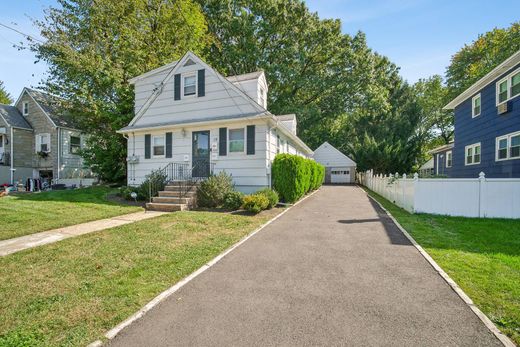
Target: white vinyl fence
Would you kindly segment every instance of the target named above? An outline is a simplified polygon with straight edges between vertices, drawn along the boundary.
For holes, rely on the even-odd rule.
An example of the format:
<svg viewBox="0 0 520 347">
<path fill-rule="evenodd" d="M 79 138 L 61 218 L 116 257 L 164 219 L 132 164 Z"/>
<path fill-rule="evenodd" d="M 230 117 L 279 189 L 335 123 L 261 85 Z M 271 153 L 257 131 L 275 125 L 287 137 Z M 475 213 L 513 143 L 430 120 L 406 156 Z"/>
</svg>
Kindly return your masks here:
<svg viewBox="0 0 520 347">
<path fill-rule="evenodd" d="M 413 178 L 409 178 L 405 175 L 374 175 L 371 170 L 364 173 L 358 173 L 357 182 L 363 185 L 410 212 L 470 217 L 505 218 L 520 218 L 520 179 L 516 178 L 508 179 L 487 179 L 484 173 L 480 174 L 478 178 L 448 178 L 444 179 L 432 178 L 419 178 L 416 173 Z"/>
</svg>

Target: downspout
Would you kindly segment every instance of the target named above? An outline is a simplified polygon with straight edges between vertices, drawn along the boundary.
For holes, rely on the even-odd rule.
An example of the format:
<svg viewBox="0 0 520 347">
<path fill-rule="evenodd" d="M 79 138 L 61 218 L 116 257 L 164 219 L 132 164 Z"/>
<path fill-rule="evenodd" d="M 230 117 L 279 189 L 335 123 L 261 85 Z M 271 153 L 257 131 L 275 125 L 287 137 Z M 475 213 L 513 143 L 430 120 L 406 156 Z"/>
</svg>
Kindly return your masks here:
<svg viewBox="0 0 520 347">
<path fill-rule="evenodd" d="M 128 184 L 129 178 L 128 176 L 132 177 L 132 174 L 130 169 L 129 171 L 129 167 L 131 163 L 129 160 L 130 156 L 129 158 L 128 154 L 127 152 L 127 186 Z M 129 136 L 123 133 L 122 135 L 127 141 L 127 149 L 128 147 Z"/>
<path fill-rule="evenodd" d="M 15 186 L 14 185 L 14 139 L 14 133 L 12 125 L 10 128 L 10 179 L 11 185 Z"/>
<path fill-rule="evenodd" d="M 267 174 L 268 178 L 268 185 L 270 189 L 272 188 L 271 175 L 272 170 L 271 159 L 271 127 L 268 122 L 267 132 L 268 152 L 267 161 L 268 159 L 268 170 Z"/>
<path fill-rule="evenodd" d="M 57 158 L 57 175 L 56 182 L 58 185 L 60 178 L 60 155 L 62 150 L 61 145 L 61 128 L 58 127 L 57 130 L 57 145 L 58 149 Z"/>
</svg>

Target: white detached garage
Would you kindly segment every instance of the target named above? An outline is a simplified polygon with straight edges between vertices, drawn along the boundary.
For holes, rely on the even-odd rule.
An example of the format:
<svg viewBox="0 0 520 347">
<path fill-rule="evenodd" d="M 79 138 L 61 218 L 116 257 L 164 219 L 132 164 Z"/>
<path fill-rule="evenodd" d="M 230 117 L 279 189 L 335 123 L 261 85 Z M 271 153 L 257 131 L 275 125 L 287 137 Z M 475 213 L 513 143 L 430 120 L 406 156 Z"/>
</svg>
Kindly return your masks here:
<svg viewBox="0 0 520 347">
<path fill-rule="evenodd" d="M 327 142 L 325 142 L 314 151 L 313 157 L 315 161 L 325 166 L 326 170 L 325 179 L 325 183 L 338 184 L 354 183 L 355 181 L 356 163 L 346 155 L 341 152 Z"/>
</svg>

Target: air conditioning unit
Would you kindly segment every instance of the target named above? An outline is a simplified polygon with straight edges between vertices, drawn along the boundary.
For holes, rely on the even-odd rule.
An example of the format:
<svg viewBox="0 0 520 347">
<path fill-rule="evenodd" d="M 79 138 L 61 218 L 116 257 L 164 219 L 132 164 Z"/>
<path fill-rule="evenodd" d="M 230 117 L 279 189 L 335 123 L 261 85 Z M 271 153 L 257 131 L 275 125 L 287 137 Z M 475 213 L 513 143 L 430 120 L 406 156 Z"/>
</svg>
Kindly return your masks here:
<svg viewBox="0 0 520 347">
<path fill-rule="evenodd" d="M 506 102 L 503 103 L 498 105 L 498 114 L 503 114 L 507 112 L 508 112 L 508 103 Z"/>
</svg>

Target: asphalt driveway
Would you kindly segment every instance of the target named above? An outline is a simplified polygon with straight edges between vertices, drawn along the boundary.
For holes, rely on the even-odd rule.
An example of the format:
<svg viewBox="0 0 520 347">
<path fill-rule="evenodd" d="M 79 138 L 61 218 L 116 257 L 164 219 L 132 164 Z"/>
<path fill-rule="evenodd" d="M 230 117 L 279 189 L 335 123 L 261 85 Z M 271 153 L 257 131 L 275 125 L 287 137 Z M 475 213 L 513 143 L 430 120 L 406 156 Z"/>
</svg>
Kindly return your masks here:
<svg viewBox="0 0 520 347">
<path fill-rule="evenodd" d="M 214 266 L 196 278 L 120 333 L 109 345 L 116 346 L 312 346 L 318 345 L 384 346 L 502 346 L 494 336 L 433 269 L 385 214 L 369 200 L 364 191 L 354 186 L 325 186 L 317 193 L 294 208 L 236 249 Z"/>
</svg>

